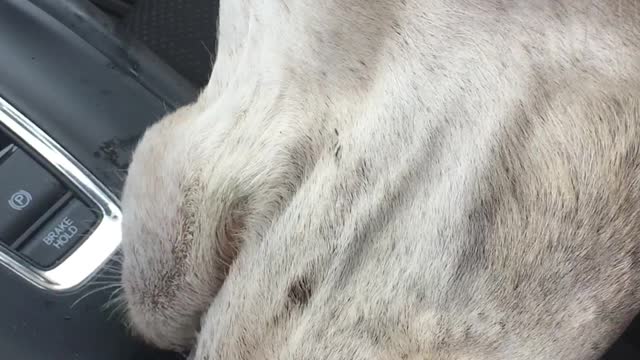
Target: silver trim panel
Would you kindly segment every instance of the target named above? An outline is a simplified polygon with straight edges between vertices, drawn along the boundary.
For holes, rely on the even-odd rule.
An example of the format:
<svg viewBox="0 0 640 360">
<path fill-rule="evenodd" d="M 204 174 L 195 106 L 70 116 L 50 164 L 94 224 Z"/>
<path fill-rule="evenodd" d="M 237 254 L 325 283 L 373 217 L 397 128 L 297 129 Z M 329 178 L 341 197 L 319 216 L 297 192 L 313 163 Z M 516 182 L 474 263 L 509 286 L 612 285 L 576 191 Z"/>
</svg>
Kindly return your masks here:
<svg viewBox="0 0 640 360">
<path fill-rule="evenodd" d="M 76 190 L 91 200 L 102 213 L 102 219 L 93 232 L 80 246 L 61 263 L 53 269 L 45 271 L 35 268 L 14 254 L 7 253 L 0 249 L 0 264 L 6 266 L 31 283 L 42 288 L 55 291 L 70 291 L 82 285 L 117 251 L 121 241 L 121 223 L 122 215 L 116 199 L 95 177 L 51 138 L 4 99 L 0 96 L 0 122 L 55 168 L 59 174 L 65 177 L 74 185 Z"/>
</svg>

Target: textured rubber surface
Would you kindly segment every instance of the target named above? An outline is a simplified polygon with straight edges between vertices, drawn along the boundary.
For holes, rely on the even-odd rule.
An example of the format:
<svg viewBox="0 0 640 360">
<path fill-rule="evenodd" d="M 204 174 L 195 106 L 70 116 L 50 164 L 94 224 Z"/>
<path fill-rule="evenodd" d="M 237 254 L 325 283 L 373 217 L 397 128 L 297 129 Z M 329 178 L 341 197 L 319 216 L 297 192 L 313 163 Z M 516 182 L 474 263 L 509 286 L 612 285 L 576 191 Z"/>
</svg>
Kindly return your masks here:
<svg viewBox="0 0 640 360">
<path fill-rule="evenodd" d="M 132 11 L 123 18 L 123 26 L 135 37 L 144 43 L 169 65 L 200 89 L 207 83 L 215 56 L 216 43 L 216 29 L 219 4 L 219 0 L 136 0 L 133 5 Z"/>
</svg>

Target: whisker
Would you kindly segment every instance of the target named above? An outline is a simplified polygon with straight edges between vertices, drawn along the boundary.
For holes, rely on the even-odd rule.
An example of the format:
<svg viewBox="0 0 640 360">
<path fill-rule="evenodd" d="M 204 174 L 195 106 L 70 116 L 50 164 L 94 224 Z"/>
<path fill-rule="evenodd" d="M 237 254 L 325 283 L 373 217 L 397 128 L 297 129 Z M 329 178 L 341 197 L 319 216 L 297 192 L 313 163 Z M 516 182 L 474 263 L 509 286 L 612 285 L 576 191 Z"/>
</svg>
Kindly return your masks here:
<svg viewBox="0 0 640 360">
<path fill-rule="evenodd" d="M 121 274 L 103 274 L 96 277 L 99 278 L 108 278 L 117 279 L 121 279 Z"/>
<path fill-rule="evenodd" d="M 97 281 L 93 281 L 88 284 L 89 285 L 106 285 L 104 284 L 118 285 L 119 287 L 120 283 L 115 281 L 110 280 L 106 280 L 102 281 L 98 280 Z"/>
<path fill-rule="evenodd" d="M 83 300 L 89 296 L 104 290 L 116 287 L 120 287 L 122 285 L 118 283 L 109 283 L 109 284 L 92 290 L 88 292 L 72 303 L 70 307 L 72 309 L 81 301 Z"/>
<path fill-rule="evenodd" d="M 110 273 L 121 274 L 122 270 L 122 268 L 121 266 L 117 266 L 109 265 L 111 266 L 106 266 L 104 269 L 106 270 L 105 273 Z"/>
<path fill-rule="evenodd" d="M 109 273 L 109 272 L 117 274 L 120 274 L 121 272 L 121 268 L 119 267 L 109 265 L 105 265 L 107 266 L 104 266 L 104 273 Z"/>
<path fill-rule="evenodd" d="M 110 302 L 104 304 L 102 308 L 103 311 L 106 311 L 110 309 L 113 311 L 121 311 L 125 309 L 127 304 L 125 300 L 121 297 L 117 297 Z"/>
<path fill-rule="evenodd" d="M 117 313 L 120 313 L 122 317 L 125 313 L 124 311 L 123 311 L 126 306 L 126 304 L 127 303 L 123 302 L 114 307 L 113 309 L 108 316 L 108 320 L 111 320 L 113 316 Z"/>
<path fill-rule="evenodd" d="M 123 291 L 123 287 L 119 287 L 112 292 L 108 299 L 108 302 L 117 301 L 124 301 L 124 299 L 119 296 L 121 291 Z"/>
</svg>

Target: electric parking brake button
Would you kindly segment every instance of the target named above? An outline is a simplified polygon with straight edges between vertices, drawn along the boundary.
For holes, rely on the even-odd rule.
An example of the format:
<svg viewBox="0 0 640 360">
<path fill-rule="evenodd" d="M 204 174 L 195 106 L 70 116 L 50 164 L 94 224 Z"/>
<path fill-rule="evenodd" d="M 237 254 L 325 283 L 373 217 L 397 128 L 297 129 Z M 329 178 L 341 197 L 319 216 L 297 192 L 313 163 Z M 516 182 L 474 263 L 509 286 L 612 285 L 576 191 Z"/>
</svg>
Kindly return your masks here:
<svg viewBox="0 0 640 360">
<path fill-rule="evenodd" d="M 0 241 L 10 246 L 41 216 L 65 193 L 65 189 L 61 183 L 23 151 L 13 145 L 5 159 L 0 164 Z"/>
<path fill-rule="evenodd" d="M 97 220 L 94 212 L 77 199 L 73 199 L 64 207 L 59 211 L 41 228 L 30 239 L 19 251 L 22 255 L 36 264 L 44 268 L 49 268 L 64 257 L 80 242 L 85 239 L 95 225 Z"/>
</svg>

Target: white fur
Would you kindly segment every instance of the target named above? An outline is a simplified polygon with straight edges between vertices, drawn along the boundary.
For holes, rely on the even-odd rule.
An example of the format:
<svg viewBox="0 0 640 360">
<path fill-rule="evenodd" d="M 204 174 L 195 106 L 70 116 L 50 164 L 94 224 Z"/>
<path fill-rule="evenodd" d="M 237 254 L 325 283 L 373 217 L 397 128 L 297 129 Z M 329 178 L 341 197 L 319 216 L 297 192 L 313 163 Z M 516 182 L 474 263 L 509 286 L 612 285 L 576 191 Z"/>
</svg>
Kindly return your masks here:
<svg viewBox="0 0 640 360">
<path fill-rule="evenodd" d="M 133 327 L 145 338 L 160 347 L 178 349 L 196 347 L 195 359 L 597 359 L 638 312 L 640 277 L 640 182 L 640 4 L 633 0 L 606 1 L 426 0 L 221 0 L 218 57 L 211 80 L 198 101 L 167 117 L 148 131 L 136 151 L 124 193 L 124 254 L 123 285 Z"/>
</svg>

